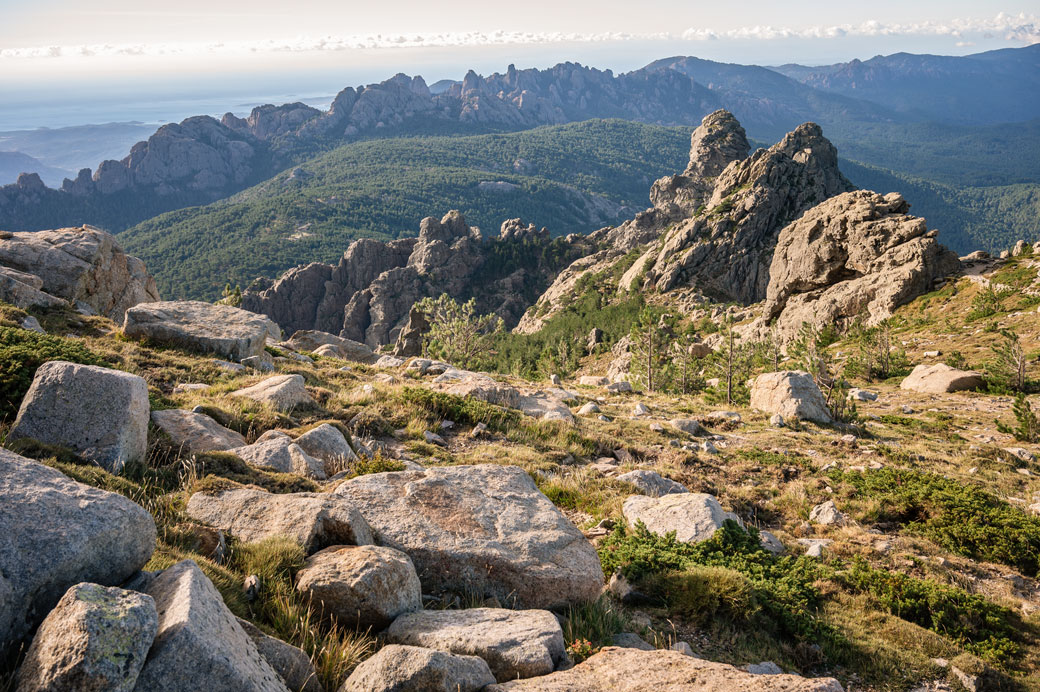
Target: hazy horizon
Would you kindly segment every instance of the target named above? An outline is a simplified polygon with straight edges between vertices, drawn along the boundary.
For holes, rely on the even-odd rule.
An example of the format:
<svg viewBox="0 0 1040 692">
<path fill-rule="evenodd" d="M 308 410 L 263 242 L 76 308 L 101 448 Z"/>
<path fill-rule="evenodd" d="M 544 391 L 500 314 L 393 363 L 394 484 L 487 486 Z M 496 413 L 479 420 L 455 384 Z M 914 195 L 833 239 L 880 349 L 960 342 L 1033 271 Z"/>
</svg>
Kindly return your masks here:
<svg viewBox="0 0 1040 692">
<path fill-rule="evenodd" d="M 99 0 L 86 10 L 68 0 L 41 0 L 31 5 L 0 0 L 0 12 L 6 21 L 0 27 L 0 131 L 128 121 L 167 122 L 198 114 L 244 113 L 263 103 L 301 100 L 322 107 L 343 87 L 379 82 L 399 72 L 422 75 L 430 84 L 441 79 L 461 79 L 469 68 L 486 75 L 509 66 L 544 68 L 568 60 L 622 73 L 671 55 L 689 55 L 724 62 L 766 65 L 790 63 L 821 65 L 900 52 L 961 55 L 1040 42 L 1040 23 L 1030 2 L 1010 1 L 986 11 L 966 1 L 905 3 L 883 0 L 868 5 L 811 1 L 792 8 L 758 0 L 744 4 L 738 14 L 708 3 L 653 0 L 636 5 L 581 0 L 562 7 L 539 0 L 505 20 L 489 5 L 468 0 L 437 8 L 407 0 L 388 10 L 327 2 L 305 2 L 290 12 L 267 0 L 249 3 L 248 10 L 187 0 L 173 10 L 149 10 L 123 0 Z"/>
</svg>

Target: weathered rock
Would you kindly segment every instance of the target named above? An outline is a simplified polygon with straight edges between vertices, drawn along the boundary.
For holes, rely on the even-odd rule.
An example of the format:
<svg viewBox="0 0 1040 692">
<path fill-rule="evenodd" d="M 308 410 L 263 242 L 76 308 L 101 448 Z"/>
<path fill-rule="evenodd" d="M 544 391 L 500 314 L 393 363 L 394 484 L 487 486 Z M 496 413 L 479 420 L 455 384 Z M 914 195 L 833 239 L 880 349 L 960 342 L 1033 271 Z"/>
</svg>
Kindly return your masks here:
<svg viewBox="0 0 1040 692">
<path fill-rule="evenodd" d="M 196 493 L 187 501 L 187 514 L 194 519 L 220 529 L 244 542 L 254 542 L 273 536 L 284 535 L 295 539 L 309 552 L 336 545 L 368 545 L 373 543 L 372 532 L 365 520 L 351 501 L 332 494 L 310 493 L 273 494 L 258 490 L 244 488 L 211 493 Z"/>
<path fill-rule="evenodd" d="M 81 583 L 71 587 L 44 620 L 34 637 L 18 674 L 18 690 L 26 692 L 85 692 L 107 690 L 122 692 L 132 692 L 158 629 L 158 619 L 154 602 L 149 595 L 87 583 Z"/>
<path fill-rule="evenodd" d="M 566 402 L 572 396 L 562 390 L 535 390 L 523 389 L 500 383 L 487 375 L 464 370 L 450 369 L 441 374 L 434 380 L 432 388 L 459 396 L 467 397 L 518 410 L 527 415 L 546 420 L 561 420 L 567 422 L 575 422 Z"/>
<path fill-rule="evenodd" d="M 630 525 L 634 526 L 641 521 L 650 532 L 663 536 L 674 530 L 677 540 L 690 543 L 697 543 L 711 538 L 726 520 L 732 520 L 743 526 L 742 521 L 733 513 L 724 511 L 714 496 L 702 493 L 674 493 L 655 498 L 639 495 L 633 495 L 626 499 L 623 505 L 623 514 Z"/>
<path fill-rule="evenodd" d="M 370 364 L 375 363 L 379 357 L 368 345 L 325 332 L 313 330 L 299 330 L 294 333 L 286 344 L 295 351 L 316 352 L 322 347 L 329 347 L 322 355 L 329 355 L 345 360 Z"/>
<path fill-rule="evenodd" d="M 848 395 L 848 400 L 853 401 L 863 402 L 870 401 L 875 401 L 879 398 L 877 392 L 867 390 L 858 388 L 850 388 Z"/>
<path fill-rule="evenodd" d="M 169 344 L 196 351 L 214 353 L 238 361 L 251 356 L 262 356 L 268 336 L 278 337 L 279 328 L 266 317 L 230 306 L 194 301 L 166 301 L 138 305 L 126 311 L 123 330 L 128 337 Z"/>
<path fill-rule="evenodd" d="M 763 548 L 772 553 L 778 555 L 785 552 L 785 548 L 782 542 L 771 532 L 762 530 L 759 533 L 760 542 Z"/>
<path fill-rule="evenodd" d="M 231 392 L 231 396 L 248 398 L 263 404 L 267 404 L 280 411 L 290 411 L 295 408 L 315 405 L 314 400 L 305 388 L 305 381 L 302 375 L 291 374 L 271 377 L 249 387 Z"/>
<path fill-rule="evenodd" d="M 560 624 L 552 613 L 542 610 L 511 610 L 492 608 L 474 609 L 425 611 L 403 615 L 394 621 L 385 634 L 387 640 L 394 643 L 431 648 L 456 654 L 475 655 L 485 660 L 498 682 L 550 674 L 566 657 L 564 640 Z"/>
<path fill-rule="evenodd" d="M 323 614 L 334 617 L 342 625 L 363 630 L 370 628 L 374 631 L 382 631 L 401 614 L 421 610 L 422 604 L 420 582 L 413 565 L 407 555 L 395 549 L 370 545 L 358 546 L 332 546 L 312 555 L 298 574 L 296 588 L 310 597 L 312 602 L 321 604 Z"/>
<path fill-rule="evenodd" d="M 42 281 L 39 277 L 14 270 L 0 265 L 0 300 L 22 309 L 26 309 L 35 307 L 50 308 L 64 306 L 66 302 L 42 290 Z"/>
<path fill-rule="evenodd" d="M 315 669 L 310 659 L 304 651 L 281 640 L 266 634 L 250 622 L 236 617 L 237 623 L 253 642 L 262 656 L 278 674 L 292 692 L 323 692 L 323 688 L 317 677 Z"/>
<path fill-rule="evenodd" d="M 573 668 L 542 677 L 490 685 L 484 692 L 654 692 L 823 692 L 843 692 L 842 685 L 832 678 L 803 678 L 795 675 L 755 676 L 727 664 L 717 663 L 685 655 L 679 652 L 666 650 L 642 651 L 638 649 L 607 647 Z"/>
<path fill-rule="evenodd" d="M 750 407 L 771 414 L 778 414 L 784 419 L 807 420 L 823 424 L 829 424 L 833 421 L 821 392 L 810 374 L 803 371 L 782 371 L 760 374 L 752 384 L 750 398 Z"/>
<path fill-rule="evenodd" d="M 675 429 L 693 436 L 697 436 L 706 434 L 706 432 L 702 425 L 697 420 L 691 419 L 672 419 L 669 423 Z"/>
<path fill-rule="evenodd" d="M 293 473 L 308 478 L 319 480 L 326 480 L 325 464 L 311 456 L 286 436 L 275 436 L 266 440 L 258 441 L 254 444 L 235 448 L 228 450 L 251 465 L 284 473 Z"/>
<path fill-rule="evenodd" d="M 151 414 L 151 421 L 170 437 L 173 444 L 179 451 L 187 453 L 198 453 L 212 451 L 224 451 L 246 446 L 246 440 L 241 434 L 226 428 L 205 414 L 179 409 L 154 410 Z"/>
<path fill-rule="evenodd" d="M 944 393 L 978 389 L 984 385 L 984 379 L 979 372 L 958 370 L 943 363 L 932 365 L 919 364 L 900 384 L 900 389 L 924 393 Z"/>
<path fill-rule="evenodd" d="M 656 648 L 641 638 L 638 634 L 629 632 L 612 635 L 612 645 L 616 647 L 636 649 L 646 651 L 654 651 Z"/>
<path fill-rule="evenodd" d="M 373 656 L 360 664 L 340 688 L 339 692 L 478 692 L 487 685 L 495 683 L 495 679 L 486 662 L 477 656 L 458 655 L 420 647 L 391 644 L 384 647 Z"/>
<path fill-rule="evenodd" d="M 584 375 L 579 378 L 579 385 L 585 386 L 604 387 L 610 384 L 610 380 L 603 376 Z"/>
<path fill-rule="evenodd" d="M 295 441 L 305 452 L 319 459 L 324 463 L 326 473 L 331 475 L 345 468 L 359 459 L 344 435 L 336 426 L 324 423 L 298 437 Z"/>
<path fill-rule="evenodd" d="M 147 384 L 143 378 L 124 372 L 101 367 L 51 360 L 39 367 L 21 405 L 8 439 L 32 438 L 41 442 L 68 447 L 84 458 L 117 474 L 126 463 L 143 460 L 147 451 L 147 430 L 149 406 Z"/>
<path fill-rule="evenodd" d="M 148 274 L 142 261 L 124 253 L 112 235 L 91 227 L 79 228 L 13 233 L 0 240 L 0 266 L 31 276 L 36 280 L 17 282 L 45 295 L 61 299 L 55 303 L 38 299 L 29 304 L 46 306 L 66 301 L 71 304 L 83 303 L 98 313 L 119 322 L 127 309 L 140 303 L 159 301 L 155 280 Z M 17 280 L 16 275 L 0 270 L 0 295 L 6 294 L 5 281 Z"/>
<path fill-rule="evenodd" d="M 827 502 L 814 506 L 810 512 L 809 519 L 812 522 L 823 525 L 844 525 L 847 521 L 846 516 L 841 512 L 837 508 L 833 501 L 827 501 Z"/>
<path fill-rule="evenodd" d="M 664 477 L 653 471 L 642 469 L 638 469 L 616 476 L 617 480 L 623 481 L 635 486 L 645 495 L 652 497 L 657 497 L 668 494 L 689 492 L 682 484 Z"/>
<path fill-rule="evenodd" d="M 394 355 L 403 358 L 414 357 L 422 355 L 424 334 L 429 330 L 430 326 L 429 322 L 422 310 L 413 305 L 409 312 L 408 321 L 399 334 L 393 351 Z"/>
<path fill-rule="evenodd" d="M 370 520 L 378 544 L 395 548 L 410 555 L 426 592 L 473 592 L 525 607 L 556 607 L 597 598 L 604 580 L 596 551 L 575 526 L 538 490 L 528 474 L 518 467 L 481 465 L 430 468 L 426 470 L 372 474 L 350 479 L 337 488 L 334 496 L 345 497 Z"/>
<path fill-rule="evenodd" d="M 578 411 L 579 415 L 590 415 L 602 412 L 601 411 L 598 405 L 594 402 L 587 402 Z"/>
<path fill-rule="evenodd" d="M 147 593 L 154 599 L 159 618 L 159 629 L 145 665 L 139 676 L 136 689 L 160 692 L 185 692 L 189 690 L 231 692 L 246 690 L 261 692 L 287 692 L 287 687 L 225 605 L 219 592 L 193 561 L 185 560 L 164 570 L 148 586 Z"/>
<path fill-rule="evenodd" d="M 56 470 L 0 448 L 0 614 L 0 655 L 6 654 L 47 615 L 70 587 L 83 581 L 109 586 L 120 584 L 139 570 L 150 559 L 155 547 L 156 531 L 153 519 L 143 508 L 122 496 L 75 482 Z"/>
<path fill-rule="evenodd" d="M 958 257 L 936 241 L 937 232 L 928 230 L 924 219 L 908 215 L 909 205 L 898 193 L 884 195 L 862 190 L 842 194 L 821 203 L 781 230 L 769 270 L 769 282 L 762 320 L 774 323 L 778 336 L 784 343 L 794 339 L 803 322 L 815 325 L 844 325 L 865 314 L 867 324 L 875 324 L 891 316 L 896 308 L 931 290 L 935 280 L 961 270 Z"/>
</svg>

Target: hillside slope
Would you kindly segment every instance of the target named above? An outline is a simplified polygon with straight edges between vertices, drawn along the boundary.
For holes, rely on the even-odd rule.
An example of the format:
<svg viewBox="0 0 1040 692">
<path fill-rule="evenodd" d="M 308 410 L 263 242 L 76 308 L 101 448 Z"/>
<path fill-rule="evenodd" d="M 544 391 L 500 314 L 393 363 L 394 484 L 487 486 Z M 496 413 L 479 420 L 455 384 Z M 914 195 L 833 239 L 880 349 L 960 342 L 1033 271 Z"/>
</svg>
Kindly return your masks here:
<svg viewBox="0 0 1040 692">
<path fill-rule="evenodd" d="M 548 227 L 552 235 L 590 231 L 625 220 L 646 206 L 646 192 L 654 178 L 681 167 L 688 153 L 689 130 L 619 121 L 589 121 L 516 133 L 460 137 L 406 138 L 360 142 L 340 147 L 220 203 L 163 214 L 122 233 L 120 242 L 147 262 L 165 296 L 214 298 L 227 282 L 244 286 L 259 275 L 274 276 L 291 267 L 314 261 L 335 262 L 353 238 L 368 237 L 385 239 L 413 234 L 419 219 L 457 208 L 471 224 L 494 233 L 505 219 L 520 217 L 527 223 Z"/>
</svg>

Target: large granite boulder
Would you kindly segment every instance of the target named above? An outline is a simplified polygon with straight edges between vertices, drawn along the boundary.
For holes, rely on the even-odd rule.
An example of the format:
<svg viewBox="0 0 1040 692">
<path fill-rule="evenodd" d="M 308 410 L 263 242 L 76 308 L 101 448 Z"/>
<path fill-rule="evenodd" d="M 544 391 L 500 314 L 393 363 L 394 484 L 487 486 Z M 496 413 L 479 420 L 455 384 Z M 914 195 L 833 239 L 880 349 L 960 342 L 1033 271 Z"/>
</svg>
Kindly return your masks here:
<svg viewBox="0 0 1040 692">
<path fill-rule="evenodd" d="M 778 336 L 784 343 L 794 339 L 803 322 L 819 326 L 834 324 L 843 325 L 862 316 L 867 324 L 875 324 L 891 316 L 896 308 L 931 290 L 935 281 L 962 269 L 957 255 L 937 243 L 937 232 L 928 230 L 924 219 L 908 215 L 909 205 L 898 192 L 886 195 L 860 190 L 839 195 L 815 206 L 780 232 L 771 264 L 763 320 L 774 324 Z"/>
<path fill-rule="evenodd" d="M 359 511 L 357 503 L 341 496 L 321 493 L 274 494 L 254 489 L 242 488 L 211 493 L 201 492 L 193 494 L 187 503 L 186 512 L 191 518 L 222 530 L 244 542 L 253 542 L 276 536 L 287 536 L 296 540 L 310 553 L 334 545 L 369 545 L 374 542 L 371 530 Z"/>
<path fill-rule="evenodd" d="M 120 584 L 144 566 L 155 550 L 156 532 L 154 521 L 147 511 L 127 498 L 73 481 L 58 471 L 0 448 L 0 614 L 0 655 L 9 653 L 53 608 L 70 587 L 81 582 L 90 582 L 108 586 Z"/>
<path fill-rule="evenodd" d="M 676 540 L 684 542 L 695 543 L 710 539 L 726 520 L 731 520 L 743 525 L 738 516 L 733 513 L 724 511 L 716 498 L 709 494 L 688 492 L 667 494 L 659 497 L 650 497 L 642 495 L 631 495 L 623 504 L 623 514 L 630 525 L 635 526 L 640 521 L 653 533 L 663 536 L 675 531 Z"/>
<path fill-rule="evenodd" d="M 169 436 L 174 446 L 180 451 L 188 453 L 199 453 L 211 451 L 224 451 L 245 446 L 247 441 L 241 434 L 223 427 L 216 421 L 205 414 L 179 409 L 154 410 L 151 414 L 151 421 Z"/>
<path fill-rule="evenodd" d="M 730 665 L 708 661 L 671 650 L 644 651 L 633 648 L 607 647 L 571 669 L 542 677 L 490 685 L 484 692 L 638 692 L 844 692 L 841 684 L 832 678 L 805 678 L 794 675 L 755 675 Z"/>
<path fill-rule="evenodd" d="M 324 463 L 311 456 L 284 434 L 276 434 L 252 444 L 227 450 L 252 466 L 282 473 L 292 473 L 317 480 L 325 480 L 326 476 Z"/>
<path fill-rule="evenodd" d="M 411 560 L 403 552 L 380 546 L 367 545 L 363 546 L 332 546 L 309 557 L 297 576 L 296 589 L 310 597 L 312 603 L 320 604 L 323 614 L 334 617 L 341 625 L 359 629 L 384 630 L 397 616 L 422 609 L 421 585 Z"/>
<path fill-rule="evenodd" d="M 981 373 L 956 369 L 943 363 L 938 363 L 933 365 L 919 364 L 914 369 L 900 384 L 900 389 L 924 393 L 945 393 L 978 389 L 984 386 L 984 379 Z"/>
<path fill-rule="evenodd" d="M 139 376 L 98 366 L 76 364 L 63 361 L 49 361 L 38 368 L 31 385 L 23 400 L 8 439 L 31 438 L 45 443 L 66 446 L 84 458 L 114 473 L 118 473 L 127 462 L 143 461 L 146 455 L 149 406 L 147 382 Z"/>
<path fill-rule="evenodd" d="M 414 691 L 433 692 L 479 692 L 496 681 L 486 662 L 477 656 L 458 655 L 421 647 L 391 644 L 383 647 L 379 652 L 359 665 L 337 692 L 410 692 Z"/>
<path fill-rule="evenodd" d="M 249 398 L 260 403 L 269 405 L 278 410 L 284 412 L 299 407 L 313 406 L 316 402 L 306 390 L 304 376 L 297 374 L 289 374 L 270 377 L 252 386 L 231 392 L 230 396 Z"/>
<path fill-rule="evenodd" d="M 154 601 L 149 595 L 85 582 L 71 587 L 44 620 L 35 635 L 18 673 L 18 692 L 76 692 L 94 690 L 110 690 L 114 692 L 132 692 L 158 629 L 158 618 Z"/>
<path fill-rule="evenodd" d="M 300 330 L 295 332 L 285 344 L 295 351 L 314 352 L 324 346 L 330 347 L 326 352 L 334 357 L 346 360 L 369 364 L 374 363 L 379 357 L 370 347 L 365 344 L 325 332 L 314 330 Z"/>
<path fill-rule="evenodd" d="M 769 414 L 778 414 L 786 420 L 807 420 L 822 424 L 834 423 L 824 398 L 812 375 L 803 371 L 782 371 L 761 374 L 753 381 L 750 394 L 750 407 Z"/>
<path fill-rule="evenodd" d="M 493 608 L 476 608 L 461 610 L 431 610 L 403 615 L 396 619 L 384 635 L 387 640 L 393 643 L 425 647 L 457 654 L 478 656 L 485 660 L 498 681 L 503 681 L 549 674 L 566 659 L 565 644 L 560 624 L 552 613 L 542 610 L 512 610 Z"/>
<path fill-rule="evenodd" d="M 231 306 L 194 301 L 166 301 L 138 305 L 126 311 L 123 330 L 128 337 L 173 345 L 195 351 L 218 354 L 236 361 L 253 356 L 262 356 L 268 336 L 278 339 L 281 330 L 266 317 Z"/>
<path fill-rule="evenodd" d="M 295 440 L 295 444 L 308 454 L 322 461 L 327 474 L 332 475 L 346 468 L 349 464 L 358 460 L 357 455 L 340 429 L 330 423 L 323 423 L 301 435 Z"/>
<path fill-rule="evenodd" d="M 14 270 L 7 267 L 0 266 L 0 300 L 22 309 L 35 308 L 53 308 L 63 306 L 66 302 L 42 290 L 43 282 L 39 277 Z"/>
<path fill-rule="evenodd" d="M 398 549 L 410 556 L 426 592 L 473 592 L 525 607 L 556 607 L 597 598 L 604 580 L 598 556 L 583 534 L 540 492 L 524 469 L 510 466 L 482 465 L 429 468 L 425 470 L 370 474 L 345 481 L 334 492 L 336 497 L 347 498 L 369 521 L 378 544 Z"/>
<path fill-rule="evenodd" d="M 34 278 L 19 282 L 36 290 L 75 305 L 86 306 L 95 312 L 121 322 L 127 309 L 141 303 L 159 301 L 159 296 L 155 281 L 147 272 L 144 264 L 140 259 L 125 254 L 112 235 L 88 226 L 77 228 L 4 234 L 0 241 L 0 267 L 6 267 Z M 7 274 L 9 280 L 17 280 L 14 274 Z"/>
<path fill-rule="evenodd" d="M 287 688 L 280 676 L 260 653 L 252 639 L 245 633 L 213 584 L 193 561 L 185 560 L 163 571 L 148 585 L 146 592 L 154 599 L 159 618 L 158 634 L 138 679 L 137 689 L 159 692 L 238 692 L 245 690 L 260 692 L 287 692 Z"/>
</svg>

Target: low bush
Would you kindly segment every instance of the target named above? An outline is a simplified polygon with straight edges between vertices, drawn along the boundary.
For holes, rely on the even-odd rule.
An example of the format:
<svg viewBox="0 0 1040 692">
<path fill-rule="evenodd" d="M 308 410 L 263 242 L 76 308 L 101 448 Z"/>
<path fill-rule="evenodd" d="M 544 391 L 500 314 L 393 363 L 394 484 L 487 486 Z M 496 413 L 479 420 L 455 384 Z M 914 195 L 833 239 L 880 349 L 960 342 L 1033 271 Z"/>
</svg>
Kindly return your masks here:
<svg viewBox="0 0 1040 692">
<path fill-rule="evenodd" d="M 922 536 L 957 554 L 975 559 L 1005 564 L 1016 568 L 1029 575 L 1036 575 L 1040 569 L 1040 518 L 1030 516 L 977 486 L 951 480 L 936 474 L 886 468 L 867 472 L 831 472 L 831 480 L 846 482 L 856 494 L 869 498 L 878 504 L 876 521 L 900 523 L 907 532 Z"/>
<path fill-rule="evenodd" d="M 47 361 L 59 360 L 92 365 L 104 365 L 101 357 L 77 341 L 60 337 L 12 327 L 0 327 L 0 420 L 14 417 L 23 398 L 31 384 L 37 369 Z"/>
</svg>

